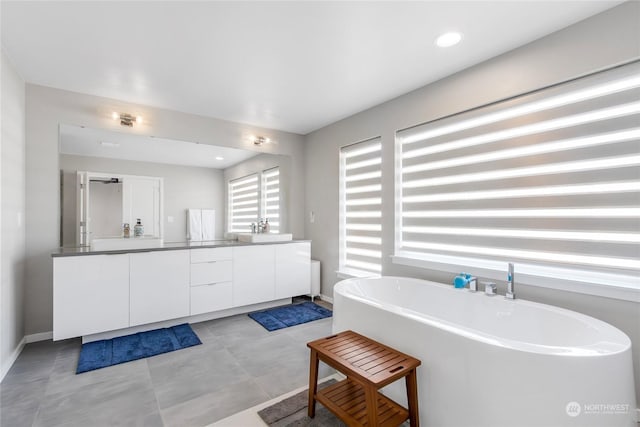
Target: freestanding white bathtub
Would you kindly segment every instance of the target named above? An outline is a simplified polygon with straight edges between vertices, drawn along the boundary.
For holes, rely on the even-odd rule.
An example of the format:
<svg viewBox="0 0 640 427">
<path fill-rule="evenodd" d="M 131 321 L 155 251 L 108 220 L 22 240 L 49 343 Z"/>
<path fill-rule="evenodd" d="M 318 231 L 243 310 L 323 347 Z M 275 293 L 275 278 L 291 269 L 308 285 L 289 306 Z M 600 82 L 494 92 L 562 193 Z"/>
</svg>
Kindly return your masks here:
<svg viewBox="0 0 640 427">
<path fill-rule="evenodd" d="M 467 290 L 428 281 L 396 277 L 343 280 L 334 287 L 333 333 L 351 329 L 420 359 L 423 364 L 418 369 L 420 420 L 426 426 L 555 427 L 567 426 L 636 427 L 634 414 L 636 406 L 630 340 L 623 332 L 597 319 L 564 309 L 523 300 L 505 300 L 503 296 L 487 296 L 482 292 L 472 293 Z M 400 403 L 406 404 L 404 385 L 398 382 L 385 389 L 385 393 Z"/>
</svg>

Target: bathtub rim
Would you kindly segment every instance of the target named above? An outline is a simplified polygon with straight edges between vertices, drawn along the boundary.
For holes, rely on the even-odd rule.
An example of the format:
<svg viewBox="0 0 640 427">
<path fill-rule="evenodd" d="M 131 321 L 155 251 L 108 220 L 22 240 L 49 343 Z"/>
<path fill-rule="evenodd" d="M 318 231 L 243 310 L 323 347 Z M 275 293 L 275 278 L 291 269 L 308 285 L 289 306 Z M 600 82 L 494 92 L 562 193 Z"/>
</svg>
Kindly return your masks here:
<svg viewBox="0 0 640 427">
<path fill-rule="evenodd" d="M 439 287 L 454 292 L 464 292 L 464 290 L 456 290 L 450 285 L 416 278 L 397 276 L 377 276 L 375 277 L 357 277 L 340 280 L 334 287 L 334 305 L 336 301 L 336 293 L 342 297 L 355 300 L 361 303 L 381 309 L 460 336 L 487 344 L 501 347 L 512 350 L 551 356 L 578 357 L 600 357 L 613 356 L 627 352 L 631 352 L 632 344 L 630 338 L 623 332 L 611 324 L 590 316 L 571 310 L 547 304 L 521 299 L 509 301 L 509 304 L 519 304 L 553 312 L 565 316 L 595 324 L 608 330 L 624 342 L 615 342 L 616 349 L 601 347 L 598 351 L 599 342 L 593 345 L 573 346 L 559 346 L 530 343 L 502 337 L 464 326 L 420 312 L 370 298 L 366 298 L 347 291 L 348 285 L 362 281 L 380 281 L 385 279 L 415 282 Z"/>
</svg>

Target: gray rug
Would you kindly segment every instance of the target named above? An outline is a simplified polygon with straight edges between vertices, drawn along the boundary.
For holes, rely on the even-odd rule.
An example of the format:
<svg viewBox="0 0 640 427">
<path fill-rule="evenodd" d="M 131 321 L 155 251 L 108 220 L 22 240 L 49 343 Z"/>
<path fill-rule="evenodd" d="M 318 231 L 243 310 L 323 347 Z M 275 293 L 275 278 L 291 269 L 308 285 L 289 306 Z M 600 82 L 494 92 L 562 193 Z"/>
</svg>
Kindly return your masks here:
<svg viewBox="0 0 640 427">
<path fill-rule="evenodd" d="M 338 419 L 327 409 L 319 403 L 316 403 L 316 416 L 312 419 L 307 416 L 308 400 L 308 389 L 279 402 L 258 412 L 263 421 L 270 426 L 279 427 L 308 426 L 313 427 L 342 427 L 346 425 Z M 318 385 L 319 389 L 326 387 L 337 382 L 334 378 Z"/>
</svg>

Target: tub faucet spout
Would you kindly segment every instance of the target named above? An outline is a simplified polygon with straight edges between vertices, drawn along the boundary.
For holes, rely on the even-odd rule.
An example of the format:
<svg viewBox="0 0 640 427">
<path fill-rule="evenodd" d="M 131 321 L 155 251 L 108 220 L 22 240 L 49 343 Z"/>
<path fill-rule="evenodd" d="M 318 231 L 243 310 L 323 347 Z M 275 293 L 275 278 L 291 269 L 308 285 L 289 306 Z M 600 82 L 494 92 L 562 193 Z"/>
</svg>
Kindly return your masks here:
<svg viewBox="0 0 640 427">
<path fill-rule="evenodd" d="M 505 297 L 505 298 L 511 300 L 515 299 L 514 282 L 514 264 L 512 263 L 508 263 L 508 268 L 507 289 Z"/>
</svg>

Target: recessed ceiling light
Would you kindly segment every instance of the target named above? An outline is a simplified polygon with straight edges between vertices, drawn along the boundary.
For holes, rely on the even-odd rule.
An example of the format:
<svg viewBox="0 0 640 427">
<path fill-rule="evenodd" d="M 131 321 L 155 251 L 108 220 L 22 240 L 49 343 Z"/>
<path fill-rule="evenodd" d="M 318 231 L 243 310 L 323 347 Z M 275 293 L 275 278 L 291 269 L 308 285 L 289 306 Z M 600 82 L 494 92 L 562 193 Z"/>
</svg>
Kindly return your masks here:
<svg viewBox="0 0 640 427">
<path fill-rule="evenodd" d="M 218 156 L 216 156 L 215 159 L 218 160 L 224 160 L 224 157 Z"/>
<path fill-rule="evenodd" d="M 437 46 L 442 47 L 449 47 L 458 44 L 462 38 L 462 34 L 457 32 L 448 32 L 441 35 L 437 38 L 435 42 Z"/>
</svg>

